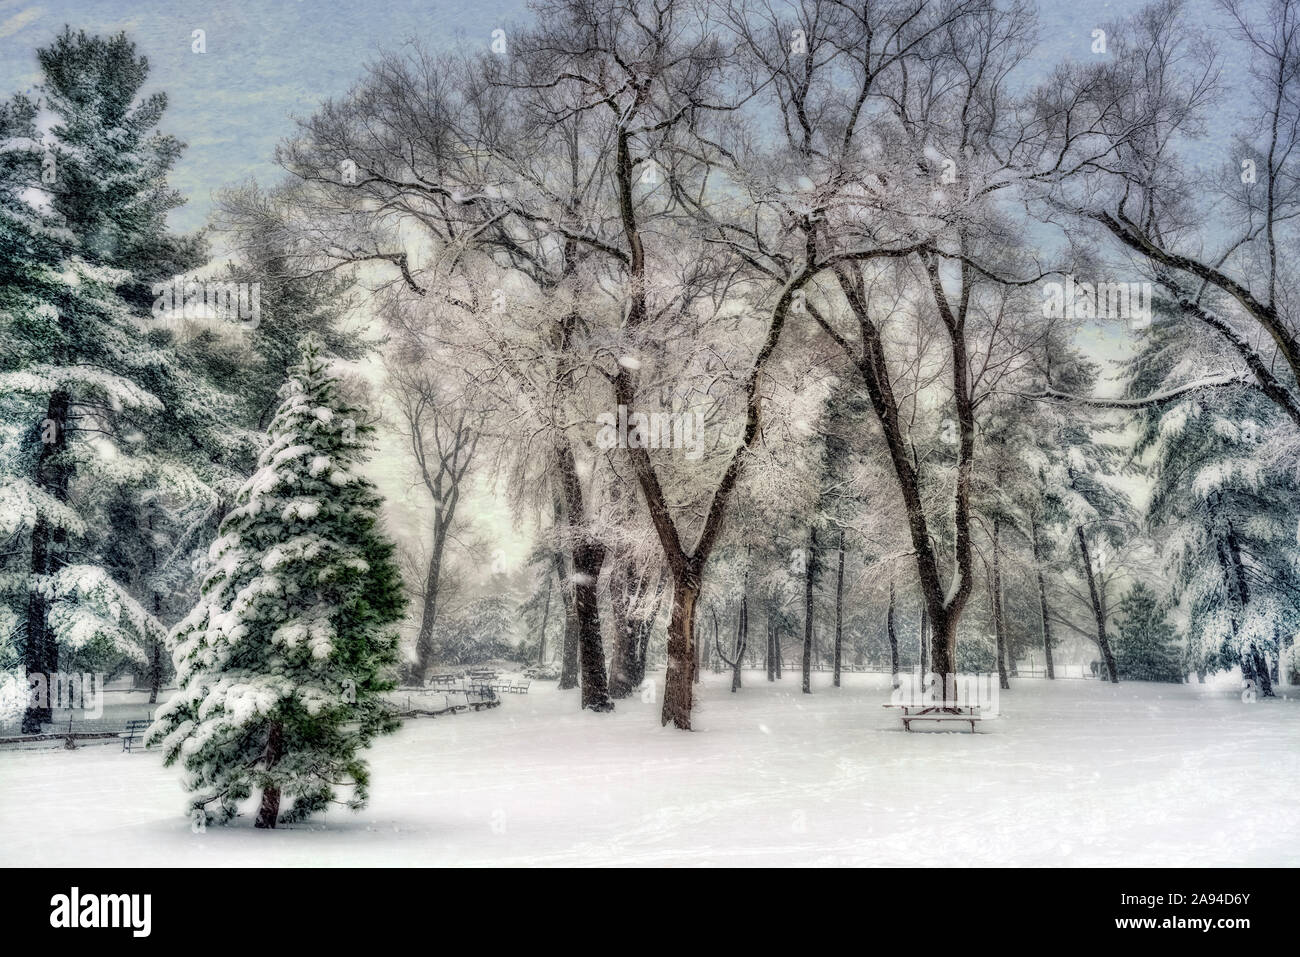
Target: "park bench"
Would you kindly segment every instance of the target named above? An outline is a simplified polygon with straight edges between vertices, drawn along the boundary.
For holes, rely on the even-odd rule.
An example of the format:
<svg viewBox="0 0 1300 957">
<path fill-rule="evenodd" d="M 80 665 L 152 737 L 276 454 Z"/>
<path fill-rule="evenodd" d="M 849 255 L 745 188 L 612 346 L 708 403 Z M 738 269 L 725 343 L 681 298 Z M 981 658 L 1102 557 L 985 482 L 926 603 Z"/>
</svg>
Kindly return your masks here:
<svg viewBox="0 0 1300 957">
<path fill-rule="evenodd" d="M 119 734 L 123 742 L 123 751 L 127 752 L 131 752 L 132 748 L 132 743 L 137 739 L 142 737 L 143 733 L 149 726 L 152 722 L 148 719 L 132 719 L 127 722 L 125 730 Z"/>
<path fill-rule="evenodd" d="M 958 707 L 933 704 L 925 706 L 901 705 L 903 725 L 906 731 L 912 731 L 911 723 L 915 721 L 952 722 L 969 723 L 971 732 L 976 733 L 976 723 L 982 720 L 979 707 Z"/>
<path fill-rule="evenodd" d="M 465 705 L 460 707 L 476 711 L 485 708 L 492 707 L 500 703 L 500 699 L 497 693 L 488 684 L 473 686 L 469 689 L 461 692 L 465 697 Z"/>
<path fill-rule="evenodd" d="M 522 680 L 520 681 L 516 681 L 509 689 L 512 693 L 523 694 L 527 694 L 530 686 L 531 682 L 527 680 Z"/>
<path fill-rule="evenodd" d="M 436 688 L 450 688 L 460 681 L 460 676 L 451 674 L 436 674 L 430 677 L 429 681 L 432 686 Z"/>
</svg>

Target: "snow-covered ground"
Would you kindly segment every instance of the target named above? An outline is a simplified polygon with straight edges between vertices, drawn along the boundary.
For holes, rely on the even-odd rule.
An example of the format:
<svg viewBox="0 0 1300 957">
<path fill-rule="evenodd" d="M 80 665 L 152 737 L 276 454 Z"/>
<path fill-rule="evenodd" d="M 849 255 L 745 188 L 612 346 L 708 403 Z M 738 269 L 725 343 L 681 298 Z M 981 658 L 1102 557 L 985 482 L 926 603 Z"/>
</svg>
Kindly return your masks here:
<svg viewBox="0 0 1300 957">
<path fill-rule="evenodd" d="M 838 691 L 816 674 L 813 696 L 800 695 L 796 676 L 772 686 L 752 671 L 741 694 L 728 694 L 727 676 L 706 676 L 694 734 L 659 728 L 656 705 L 634 697 L 608 716 L 577 712 L 576 692 L 559 693 L 547 682 L 491 711 L 412 721 L 371 750 L 373 803 L 358 815 L 339 808 L 312 825 L 257 832 L 246 817 L 237 826 L 191 832 L 176 769 L 164 769 L 156 753 L 122 753 L 116 744 L 77 749 L 0 750 L 0 863 L 7 865 L 168 866 L 382 864 L 453 865 L 818 865 L 1300 865 L 1300 702 L 1293 688 L 1288 699 L 1246 705 L 1226 682 L 1215 687 L 1020 679 L 1001 699 L 1002 717 L 984 722 L 979 733 L 902 732 L 896 712 L 880 707 L 889 698 L 887 675 L 850 675 Z"/>
</svg>

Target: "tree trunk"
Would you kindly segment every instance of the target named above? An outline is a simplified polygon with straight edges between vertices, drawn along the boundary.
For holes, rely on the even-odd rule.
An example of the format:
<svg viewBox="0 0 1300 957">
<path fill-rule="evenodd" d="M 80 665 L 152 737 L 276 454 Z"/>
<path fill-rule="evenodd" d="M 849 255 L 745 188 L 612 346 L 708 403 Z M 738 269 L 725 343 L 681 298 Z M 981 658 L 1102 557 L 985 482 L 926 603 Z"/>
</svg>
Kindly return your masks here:
<svg viewBox="0 0 1300 957">
<path fill-rule="evenodd" d="M 1054 667 L 1052 653 L 1052 641 L 1048 605 L 1042 568 L 1042 558 L 1039 539 L 1037 523 L 1035 519 L 1031 523 L 1031 541 L 1037 579 L 1037 584 L 1040 601 L 1040 609 L 1045 660 L 1046 676 L 1049 680 L 1054 680 Z"/>
<path fill-rule="evenodd" d="M 940 683 L 946 682 L 948 676 L 956 674 L 955 658 L 956 634 L 959 616 L 946 607 L 942 617 L 937 620 L 931 615 L 928 622 L 930 629 L 930 654 L 929 671 L 939 676 Z"/>
<path fill-rule="evenodd" d="M 1076 531 L 1078 544 L 1085 574 L 1089 589 L 1090 597 L 1097 626 L 1098 642 L 1107 670 L 1111 683 L 1118 683 L 1116 662 L 1107 636 L 1106 625 L 1106 612 L 1104 607 L 1103 598 L 1093 572 L 1090 555 L 1082 526 L 1077 526 Z"/>
<path fill-rule="evenodd" d="M 733 693 L 739 690 L 742 686 L 742 668 L 744 655 L 747 649 L 748 618 L 747 613 L 747 594 L 742 592 L 741 606 L 738 621 L 738 629 L 733 668 L 733 673 L 731 689 Z"/>
<path fill-rule="evenodd" d="M 32 587 L 28 597 L 26 639 L 24 650 L 24 661 L 29 690 L 33 687 L 44 688 L 43 692 L 30 697 L 23 715 L 21 728 L 22 734 L 40 734 L 43 724 L 53 720 L 50 689 L 57 667 L 57 644 L 47 622 L 48 600 L 42 591 Z M 31 568 L 33 577 L 49 574 L 50 527 L 43 514 L 37 513 L 31 535 Z"/>
<path fill-rule="evenodd" d="M 1218 536 L 1218 557 L 1232 600 L 1233 609 L 1232 628 L 1234 636 L 1238 634 L 1245 608 L 1249 601 L 1249 589 L 1237 539 L 1231 521 L 1221 521 L 1213 504 L 1210 511 L 1217 525 L 1223 526 Z M 1248 646 L 1240 649 L 1243 677 L 1253 677 L 1258 686 L 1258 693 L 1265 697 L 1274 697 L 1268 663 L 1253 639 Z"/>
<path fill-rule="evenodd" d="M 615 613 L 615 645 L 611 656 L 610 673 L 610 696 L 615 699 L 629 696 L 644 682 L 648 645 L 657 611 L 646 618 L 638 618 L 627 614 L 625 607 L 621 612 L 617 603 L 612 602 Z"/>
<path fill-rule="evenodd" d="M 928 656 L 927 652 L 929 645 L 929 624 L 928 609 L 922 596 L 921 612 L 919 623 L 919 647 L 918 652 L 920 673 L 923 679 L 928 671 Z"/>
<path fill-rule="evenodd" d="M 630 615 L 630 608 L 633 601 L 632 574 L 630 565 L 616 566 L 609 576 L 608 589 L 613 620 L 614 639 L 609 668 L 609 694 L 613 699 L 627 698 L 636 686 L 632 683 L 631 671 L 634 666 L 635 651 L 637 639 L 634 629 L 635 625 Z"/>
<path fill-rule="evenodd" d="M 768 598 L 762 604 L 767 607 L 767 661 L 763 663 L 767 668 L 767 681 L 776 681 L 776 636 L 772 628 L 772 599 Z"/>
<path fill-rule="evenodd" d="M 21 730 L 24 734 L 40 734 L 42 722 L 52 722 L 53 712 L 49 690 L 58 669 L 58 643 L 48 621 L 49 601 L 43 589 L 31 588 L 28 595 L 24 667 L 30 684 L 34 676 L 46 690 L 44 700 L 29 700 L 22 719 Z M 61 390 L 52 393 L 48 401 L 46 419 L 40 426 L 41 447 L 35 469 L 35 484 L 61 503 L 67 503 L 72 467 L 63 459 L 67 449 L 66 428 L 71 396 Z M 35 516 L 30 542 L 30 572 L 32 579 L 43 578 L 59 570 L 64 564 L 67 539 L 66 529 L 60 526 L 51 527 L 43 512 Z"/>
<path fill-rule="evenodd" d="M 161 685 L 162 673 L 162 642 L 152 641 L 150 651 L 149 683 L 150 691 L 148 703 L 156 704 Z M 148 515 L 148 527 L 150 531 L 150 544 L 149 549 L 151 580 L 155 583 L 158 570 L 158 556 L 153 543 L 154 517 L 151 510 Z M 163 602 L 161 594 L 155 590 L 151 590 L 152 610 L 155 620 L 161 623 Z"/>
<path fill-rule="evenodd" d="M 1007 672 L 1007 644 L 1004 626 L 1002 602 L 1002 585 L 1000 571 L 1000 518 L 995 517 L 993 525 L 993 569 L 991 585 L 991 607 L 994 623 L 1000 688 L 1005 691 L 1010 688 Z"/>
<path fill-rule="evenodd" d="M 563 519 L 571 546 L 573 569 L 573 604 L 577 627 L 576 637 L 582 688 L 582 708 L 600 712 L 613 710 L 613 703 L 609 696 L 600 623 L 597 587 L 606 552 L 604 546 L 593 538 L 587 524 L 586 511 L 581 482 L 573 449 L 565 442 L 555 448 L 555 461 L 558 477 Z"/>
<path fill-rule="evenodd" d="M 149 672 L 150 690 L 148 704 L 156 704 L 160 690 L 163 671 L 162 660 L 162 644 L 159 640 L 152 643 Z M 153 592 L 153 610 L 156 619 L 161 620 L 162 596 L 157 592 Z"/>
<path fill-rule="evenodd" d="M 561 673 L 558 685 L 559 690 L 569 690 L 578 687 L 579 638 L 578 633 L 578 621 L 576 613 L 572 580 L 568 573 L 563 553 L 557 550 L 553 559 L 557 575 L 560 580 L 565 619 L 561 657 Z"/>
<path fill-rule="evenodd" d="M 152 647 L 149 672 L 150 682 L 149 704 L 156 704 L 160 690 L 162 669 L 161 656 L 161 643 L 155 642 Z"/>
<path fill-rule="evenodd" d="M 672 724 L 679 730 L 691 730 L 691 711 L 693 700 L 693 664 L 695 656 L 695 641 L 694 630 L 696 607 L 701 585 L 700 579 L 688 562 L 685 568 L 674 573 L 671 613 L 667 637 L 667 664 L 661 720 L 662 725 Z"/>
<path fill-rule="evenodd" d="M 539 667 L 545 667 L 547 646 L 547 627 L 549 623 L 549 614 L 554 583 L 552 575 L 548 572 L 547 577 L 547 589 L 540 631 L 539 650 L 537 662 Z"/>
<path fill-rule="evenodd" d="M 895 586 L 891 578 L 889 594 L 889 602 L 887 616 L 887 633 L 891 654 L 891 687 L 899 688 L 899 650 L 895 624 Z"/>
<path fill-rule="evenodd" d="M 814 633 L 814 592 L 818 558 L 817 550 L 818 546 L 816 527 L 812 526 L 809 533 L 809 552 L 805 566 L 805 577 L 804 600 L 805 621 L 802 664 L 802 693 L 811 694 L 811 667 Z"/>
<path fill-rule="evenodd" d="M 259 809 L 255 822 L 256 828 L 274 828 L 278 820 L 281 793 L 278 787 L 267 785 L 263 790 Z M 270 727 L 267 744 L 263 756 L 265 770 L 272 770 L 282 757 L 283 741 L 283 732 L 281 724 L 277 721 L 273 721 Z"/>
<path fill-rule="evenodd" d="M 833 665 L 833 686 L 841 687 L 842 645 L 843 598 L 845 557 L 844 540 L 844 529 L 839 532 L 838 553 L 838 566 L 836 592 L 834 654 Z"/>
<path fill-rule="evenodd" d="M 435 510 L 434 531 L 429 559 L 427 564 L 420 623 L 417 634 L 416 647 L 417 658 L 414 675 L 416 684 L 423 685 L 434 657 L 433 634 L 437 614 L 440 574 L 448 531 L 455 512 L 455 492 L 445 508 Z"/>
<path fill-rule="evenodd" d="M 602 638 L 599 623 L 597 581 L 604 559 L 604 547 L 591 542 L 585 542 L 574 549 L 575 579 L 574 583 L 575 611 L 578 623 L 578 640 L 581 675 L 581 708 L 601 712 L 613 711 L 614 704 L 609 695 Z"/>
<path fill-rule="evenodd" d="M 1240 552 L 1239 542 L 1230 519 L 1227 523 L 1227 536 L 1226 541 L 1234 575 L 1238 583 L 1239 598 L 1243 611 L 1249 599 L 1247 579 Z M 1269 664 L 1264 653 L 1260 651 L 1253 639 L 1247 650 L 1253 662 L 1261 697 L 1274 697 Z"/>
<path fill-rule="evenodd" d="M 999 687 L 1006 691 L 1010 688 L 1006 663 L 1005 641 L 1000 618 L 1000 612 L 997 591 L 996 574 L 990 579 L 989 590 L 989 600 L 991 615 L 994 621 L 995 637 L 995 655 L 996 667 L 999 678 Z"/>
<path fill-rule="evenodd" d="M 782 657 L 783 651 L 780 638 L 781 636 L 781 626 L 778 621 L 772 632 L 772 641 L 775 666 L 775 675 L 778 680 L 783 679 L 783 666 Z"/>
<path fill-rule="evenodd" d="M 645 596 L 647 581 L 633 571 L 632 564 L 623 561 L 610 576 L 610 606 L 614 614 L 614 650 L 610 656 L 610 698 L 624 698 L 640 687 L 646 676 L 646 653 L 650 645 L 650 636 L 663 601 L 663 589 L 667 582 L 667 572 L 660 572 L 658 585 L 655 590 L 654 607 L 647 612 L 642 610 L 637 614 L 641 601 Z M 694 680 L 699 680 L 698 661 Z"/>
<path fill-rule="evenodd" d="M 655 614 L 639 622 L 636 649 L 636 654 L 630 676 L 634 688 L 640 688 L 644 682 L 647 663 L 648 647 L 657 615 L 657 605 Z"/>
</svg>

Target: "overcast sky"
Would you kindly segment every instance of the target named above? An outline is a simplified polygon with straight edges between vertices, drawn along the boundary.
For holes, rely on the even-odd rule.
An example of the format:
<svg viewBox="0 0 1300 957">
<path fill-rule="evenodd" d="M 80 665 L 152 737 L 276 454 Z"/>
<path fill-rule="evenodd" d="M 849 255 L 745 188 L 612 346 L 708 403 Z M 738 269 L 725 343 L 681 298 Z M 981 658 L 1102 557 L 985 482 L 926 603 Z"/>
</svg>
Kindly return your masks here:
<svg viewBox="0 0 1300 957">
<path fill-rule="evenodd" d="M 270 159 L 276 142 L 291 132 L 293 117 L 309 115 L 321 100 L 345 93 L 377 50 L 398 47 L 412 37 L 433 48 L 490 42 L 492 30 L 527 18 L 524 0 L 215 0 L 49 0 L 37 3 L 0 0 L 0 95 L 27 88 L 38 80 L 34 49 L 47 44 L 65 23 L 100 35 L 124 29 L 151 62 L 153 86 L 167 91 L 171 104 L 163 126 L 189 145 L 172 181 L 190 200 L 171 220 L 178 229 L 189 230 L 205 224 L 214 189 L 253 176 L 265 184 L 278 178 Z M 1092 29 L 1141 6 L 1133 0 L 1042 0 L 1040 4 L 1040 67 L 1044 74 L 1067 56 L 1089 57 Z M 206 32 L 206 54 L 192 53 L 192 34 L 197 28 Z M 1192 7 L 1212 16 L 1213 0 L 1193 0 Z"/>
</svg>

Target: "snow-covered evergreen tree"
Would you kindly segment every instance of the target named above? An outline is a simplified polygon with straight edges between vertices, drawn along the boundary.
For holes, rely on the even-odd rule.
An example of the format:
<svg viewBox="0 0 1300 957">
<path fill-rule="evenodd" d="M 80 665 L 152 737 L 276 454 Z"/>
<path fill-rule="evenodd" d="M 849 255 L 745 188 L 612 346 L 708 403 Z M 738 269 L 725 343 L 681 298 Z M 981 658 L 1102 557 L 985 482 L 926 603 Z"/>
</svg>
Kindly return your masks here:
<svg viewBox="0 0 1300 957">
<path fill-rule="evenodd" d="M 317 338 L 309 335 L 285 385 L 256 474 L 242 487 L 211 548 L 199 603 L 169 636 L 179 687 L 173 698 L 160 709 L 148 741 L 163 748 L 167 764 L 182 762 L 193 807 L 224 822 L 237 814 L 239 805 L 257 787 L 263 792 L 256 826 L 301 819 L 326 807 L 340 786 L 352 787 L 346 805 L 359 809 L 367 800 L 369 774 L 358 753 L 374 736 L 396 728 L 382 701 L 398 659 L 398 623 L 406 606 L 393 548 L 379 525 L 380 495 L 360 472 L 372 427 L 358 422 L 359 412 L 344 400 Z M 296 799 L 285 815 L 279 812 L 281 794 Z"/>
<path fill-rule="evenodd" d="M 1120 602 L 1118 607 L 1119 621 L 1116 649 L 1117 666 L 1121 677 L 1130 680 L 1170 682 L 1182 682 L 1185 675 L 1182 665 L 1183 655 L 1177 644 L 1177 633 L 1169 622 L 1155 592 L 1142 581 L 1134 584 Z"/>
<path fill-rule="evenodd" d="M 1039 624 L 1043 625 L 1045 651 L 1053 644 L 1050 625 L 1054 621 L 1073 627 L 1052 597 L 1054 592 L 1078 596 L 1093 618 L 1085 632 L 1096 644 L 1107 677 L 1117 678 L 1108 631 L 1110 586 L 1109 557 L 1120 550 L 1136 529 L 1134 510 L 1121 481 L 1127 455 L 1115 436 L 1119 427 L 1113 417 L 1077 403 L 1065 402 L 1020 409 L 1000 425 L 1008 434 L 1007 442 L 1027 468 L 1003 468 L 998 494 L 1009 500 L 1009 513 L 1029 542 L 1037 578 Z M 1063 328 L 1048 331 L 1048 343 L 1037 371 L 1050 393 L 1084 396 L 1094 391 L 1100 368 L 1070 343 Z"/>
<path fill-rule="evenodd" d="M 450 614 L 444 622 L 435 629 L 436 642 L 435 660 L 444 665 L 472 665 L 498 659 L 523 660 L 523 650 L 519 645 L 518 631 L 522 614 L 518 604 L 506 593 L 495 593 L 482 596 Z"/>
<path fill-rule="evenodd" d="M 172 515 L 189 514 L 184 502 L 213 497 L 201 472 L 213 472 L 220 448 L 240 440 L 224 417 L 221 392 L 179 364 L 170 333 L 149 322 L 150 284 L 200 264 L 203 252 L 198 241 L 173 236 L 166 228 L 166 214 L 182 202 L 166 180 L 182 144 L 156 130 L 166 102 L 163 94 L 141 95 L 149 65 L 124 36 L 101 39 L 66 30 L 37 55 L 42 72 L 37 101 L 18 95 L 0 109 L 0 335 L 6 346 L 0 357 L 0 535 L 9 545 L 0 551 L 0 600 L 18 620 L 26 673 L 48 673 L 60 668 L 67 653 L 97 658 L 108 671 L 131 657 L 143 662 L 165 631 L 154 612 L 153 586 L 133 591 L 103 552 L 122 525 L 110 516 L 108 502 L 163 501 L 148 493 L 163 489 Z M 24 715 L 24 731 L 38 732 L 50 709 L 35 705 Z"/>
<path fill-rule="evenodd" d="M 1243 677 L 1256 682 L 1260 695 L 1272 695 L 1272 674 L 1287 637 L 1300 632 L 1300 550 L 1297 546 L 1297 517 L 1300 513 L 1300 493 L 1290 456 L 1289 426 L 1279 408 L 1246 384 L 1195 390 L 1146 410 L 1136 452 L 1149 458 L 1154 481 L 1148 513 L 1150 522 L 1164 533 L 1163 549 L 1175 594 L 1187 618 L 1187 666 L 1199 674 L 1240 665 Z M 1177 314 L 1163 314 L 1153 326 L 1145 349 L 1131 364 L 1130 393 L 1148 395 L 1211 363 L 1206 346 Z"/>
</svg>

